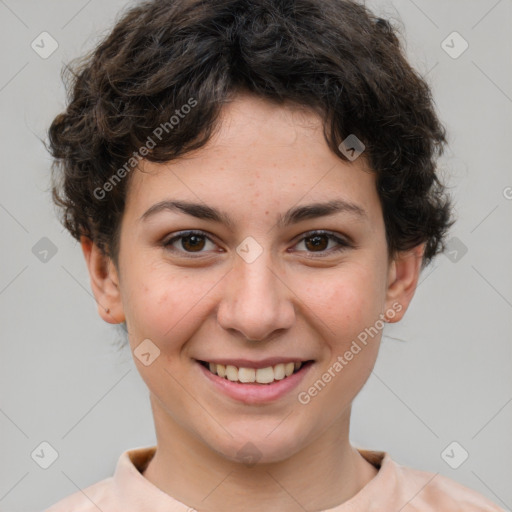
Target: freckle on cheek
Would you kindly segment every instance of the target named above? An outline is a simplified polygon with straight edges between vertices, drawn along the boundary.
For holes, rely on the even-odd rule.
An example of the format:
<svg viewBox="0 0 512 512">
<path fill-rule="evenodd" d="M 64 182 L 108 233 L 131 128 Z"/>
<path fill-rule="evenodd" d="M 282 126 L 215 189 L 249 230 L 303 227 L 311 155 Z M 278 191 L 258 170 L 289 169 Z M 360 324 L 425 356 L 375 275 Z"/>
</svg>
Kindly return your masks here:
<svg viewBox="0 0 512 512">
<path fill-rule="evenodd" d="M 161 304 L 166 302 L 168 297 L 168 295 L 166 294 L 162 295 L 161 295 L 157 302 L 158 305 L 162 305 Z"/>
</svg>

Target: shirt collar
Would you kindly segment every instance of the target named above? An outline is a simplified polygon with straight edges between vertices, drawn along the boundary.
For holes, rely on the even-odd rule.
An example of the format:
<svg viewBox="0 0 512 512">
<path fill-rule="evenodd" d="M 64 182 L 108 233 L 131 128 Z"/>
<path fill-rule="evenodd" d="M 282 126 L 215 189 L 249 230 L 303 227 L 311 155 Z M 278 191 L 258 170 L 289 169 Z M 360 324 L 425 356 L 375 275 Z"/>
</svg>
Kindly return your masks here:
<svg viewBox="0 0 512 512">
<path fill-rule="evenodd" d="M 150 509 L 154 512 L 190 512 L 191 508 L 161 490 L 144 477 L 142 473 L 156 452 L 156 446 L 149 447 L 139 447 L 123 452 L 118 461 L 113 478 L 115 498 L 121 509 L 137 512 L 145 512 Z M 342 504 L 328 510 L 324 512 L 346 512 L 382 510 L 384 504 L 391 500 L 397 490 L 396 466 L 387 452 L 358 449 L 359 453 L 369 462 L 380 469 L 375 477 L 350 499 Z M 379 502 L 374 501 L 378 497 Z"/>
</svg>

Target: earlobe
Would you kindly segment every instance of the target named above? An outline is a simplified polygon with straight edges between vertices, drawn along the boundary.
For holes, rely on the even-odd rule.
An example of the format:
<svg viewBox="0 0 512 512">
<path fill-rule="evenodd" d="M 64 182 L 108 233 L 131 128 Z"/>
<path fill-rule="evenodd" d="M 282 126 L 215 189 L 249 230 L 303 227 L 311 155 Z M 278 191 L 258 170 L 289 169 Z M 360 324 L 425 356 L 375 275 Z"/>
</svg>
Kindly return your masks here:
<svg viewBox="0 0 512 512">
<path fill-rule="evenodd" d="M 410 250 L 401 252 L 395 257 L 391 263 L 388 275 L 388 279 L 386 299 L 386 311 L 392 309 L 394 314 L 388 316 L 387 321 L 390 323 L 398 322 L 404 315 L 414 295 L 420 275 L 425 244 L 421 244 Z"/>
<path fill-rule="evenodd" d="M 115 324 L 121 323 L 125 321 L 120 292 L 118 274 L 115 266 L 109 257 L 105 255 L 97 245 L 88 237 L 82 235 L 80 242 L 89 273 L 91 286 L 97 305 L 99 314 L 104 321 L 108 323 Z"/>
</svg>

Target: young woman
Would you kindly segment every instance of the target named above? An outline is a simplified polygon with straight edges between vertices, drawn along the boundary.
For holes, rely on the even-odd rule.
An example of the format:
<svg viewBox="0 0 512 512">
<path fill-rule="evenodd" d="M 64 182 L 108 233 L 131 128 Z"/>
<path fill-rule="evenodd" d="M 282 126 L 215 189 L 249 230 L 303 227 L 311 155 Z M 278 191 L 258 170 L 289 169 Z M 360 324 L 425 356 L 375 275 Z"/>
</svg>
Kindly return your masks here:
<svg viewBox="0 0 512 512">
<path fill-rule="evenodd" d="M 445 142 L 444 129 L 437 118 L 428 86 L 407 63 L 391 25 L 355 2 L 342 0 L 171 0 L 154 0 L 134 6 L 120 19 L 111 33 L 75 70 L 68 108 L 52 122 L 49 145 L 55 160 L 54 201 L 62 208 L 64 225 L 81 244 L 101 317 L 111 324 L 125 324 L 135 364 L 149 390 L 158 445 L 127 450 L 121 456 L 113 476 L 63 499 L 47 512 L 92 511 L 314 511 L 495 511 L 502 510 L 479 494 L 447 478 L 396 464 L 388 453 L 353 448 L 349 441 L 351 405 L 374 367 L 385 322 L 399 322 L 411 302 L 421 271 L 442 248 L 445 234 L 452 224 L 450 200 L 436 174 L 436 160 Z"/>
</svg>

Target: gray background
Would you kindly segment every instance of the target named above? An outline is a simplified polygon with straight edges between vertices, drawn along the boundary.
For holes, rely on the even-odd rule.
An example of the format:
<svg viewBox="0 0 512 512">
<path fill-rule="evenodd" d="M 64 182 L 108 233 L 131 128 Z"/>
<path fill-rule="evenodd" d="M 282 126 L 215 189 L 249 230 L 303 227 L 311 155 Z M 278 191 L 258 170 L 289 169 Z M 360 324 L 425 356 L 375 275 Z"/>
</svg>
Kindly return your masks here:
<svg viewBox="0 0 512 512">
<path fill-rule="evenodd" d="M 450 146 L 440 166 L 455 199 L 458 221 L 451 231 L 449 249 L 424 270 L 417 293 L 402 323 L 388 325 L 375 371 L 354 404 L 351 437 L 355 446 L 388 451 L 398 463 L 445 475 L 484 494 L 508 511 L 512 505 L 512 374 L 511 370 L 512 294 L 512 174 L 510 170 L 510 136 L 512 132 L 511 0 L 399 0 L 368 3 L 380 14 L 401 20 L 409 58 L 431 84 L 439 111 L 450 133 Z M 0 213 L 2 248 L 0 255 L 0 315 L 1 337 L 0 380 L 0 511 L 37 511 L 112 474 L 121 451 L 155 442 L 147 391 L 133 364 L 129 350 L 116 352 L 113 342 L 122 338 L 117 330 L 99 318 L 80 246 L 63 230 L 56 217 L 48 193 L 50 159 L 40 141 L 54 116 L 64 108 L 65 96 L 60 74 L 62 64 L 90 49 L 107 32 L 120 9 L 129 5 L 124 0 L 26 0 L 0 0 L 1 79 L 0 86 L 2 164 L 1 168 Z M 48 469 L 42 469 L 30 455 L 45 440 L 58 452 L 58 457 Z M 44 60 L 30 46 L 46 30 L 60 45 L 53 54 Z M 45 257 L 39 252 L 46 236 L 57 249 Z M 463 41 L 452 35 L 442 47 L 442 42 L 455 30 L 470 44 L 467 50 L 458 57 Z M 459 461 L 464 449 L 470 456 L 457 470 L 447 464 Z M 448 458 L 441 455 L 452 441 L 458 442 Z"/>
</svg>

